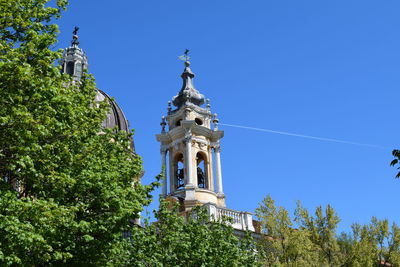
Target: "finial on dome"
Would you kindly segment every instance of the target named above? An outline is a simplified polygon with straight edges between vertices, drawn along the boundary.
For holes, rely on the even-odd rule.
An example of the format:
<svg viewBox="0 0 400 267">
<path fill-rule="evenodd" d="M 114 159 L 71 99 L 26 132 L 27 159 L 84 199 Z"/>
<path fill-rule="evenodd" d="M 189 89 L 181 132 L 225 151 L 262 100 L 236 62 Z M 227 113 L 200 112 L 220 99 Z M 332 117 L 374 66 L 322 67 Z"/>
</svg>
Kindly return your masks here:
<svg viewBox="0 0 400 267">
<path fill-rule="evenodd" d="M 79 45 L 78 37 L 77 32 L 78 34 L 79 27 L 75 26 L 73 32 L 73 39 L 71 43 L 74 47 Z"/>
<path fill-rule="evenodd" d="M 214 113 L 213 118 L 214 127 L 214 131 L 217 131 L 218 129 L 219 120 L 217 116 L 218 116 L 217 113 Z"/>
<path fill-rule="evenodd" d="M 172 110 L 171 103 L 171 101 L 168 101 L 168 106 L 167 111 L 168 109 L 168 114 L 170 114 Z"/>
<path fill-rule="evenodd" d="M 162 119 L 160 124 L 162 128 L 161 132 L 164 133 L 165 133 L 165 131 L 166 121 L 165 116 L 161 116 L 163 117 L 160 119 Z"/>
</svg>

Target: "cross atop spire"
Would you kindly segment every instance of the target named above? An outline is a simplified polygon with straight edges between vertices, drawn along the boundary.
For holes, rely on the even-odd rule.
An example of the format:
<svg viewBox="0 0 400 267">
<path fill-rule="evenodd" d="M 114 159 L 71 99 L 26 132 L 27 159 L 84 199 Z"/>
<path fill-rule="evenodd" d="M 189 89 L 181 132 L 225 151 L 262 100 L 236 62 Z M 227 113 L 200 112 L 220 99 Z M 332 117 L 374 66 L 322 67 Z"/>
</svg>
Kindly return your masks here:
<svg viewBox="0 0 400 267">
<path fill-rule="evenodd" d="M 79 27 L 75 26 L 73 32 L 73 39 L 71 43 L 73 47 L 77 47 L 79 44 L 78 37 L 77 32 L 78 34 Z"/>
</svg>

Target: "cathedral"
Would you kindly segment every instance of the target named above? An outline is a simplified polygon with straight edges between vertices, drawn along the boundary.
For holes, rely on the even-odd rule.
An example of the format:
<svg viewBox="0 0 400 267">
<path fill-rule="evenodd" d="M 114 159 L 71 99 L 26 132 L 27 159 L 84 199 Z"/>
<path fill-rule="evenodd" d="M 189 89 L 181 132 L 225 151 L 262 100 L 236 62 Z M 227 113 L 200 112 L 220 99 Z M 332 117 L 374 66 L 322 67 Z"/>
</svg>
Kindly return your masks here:
<svg viewBox="0 0 400 267">
<path fill-rule="evenodd" d="M 194 86 L 193 80 L 195 76 L 191 69 L 187 50 L 182 58 L 184 62 L 184 69 L 181 75 L 183 82 L 181 90 L 168 103 L 168 113 L 162 117 L 161 126 L 161 132 L 155 136 L 160 143 L 161 163 L 164 174 L 162 193 L 163 197 L 170 201 L 179 203 L 179 213 L 184 215 L 197 205 L 206 207 L 209 216 L 217 220 L 227 216 L 233 228 L 237 231 L 246 231 L 259 232 L 257 224 L 250 213 L 233 210 L 226 207 L 222 176 L 220 140 L 225 135 L 218 127 L 218 118 L 216 113 L 212 114 L 209 100 L 204 97 Z M 62 72 L 67 73 L 77 80 L 81 78 L 83 70 L 88 68 L 88 60 L 84 51 L 80 48 L 77 33 L 78 28 L 75 28 L 70 48 L 66 48 L 61 63 Z M 102 124 L 103 127 L 116 129 L 122 131 L 129 131 L 129 124 L 122 110 L 115 101 L 102 90 L 96 88 L 96 102 L 108 101 L 110 105 L 110 110 Z M 134 146 L 132 141 L 132 150 L 134 153 Z"/>
</svg>

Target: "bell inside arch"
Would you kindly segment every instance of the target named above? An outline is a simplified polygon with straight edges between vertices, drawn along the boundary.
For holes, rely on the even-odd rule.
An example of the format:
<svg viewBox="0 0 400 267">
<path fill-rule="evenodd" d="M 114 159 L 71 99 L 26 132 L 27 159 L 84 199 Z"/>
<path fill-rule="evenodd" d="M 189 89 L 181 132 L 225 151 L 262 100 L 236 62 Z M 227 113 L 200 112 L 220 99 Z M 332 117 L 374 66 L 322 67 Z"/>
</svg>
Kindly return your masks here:
<svg viewBox="0 0 400 267">
<path fill-rule="evenodd" d="M 178 189 L 182 188 L 185 184 L 185 177 L 184 172 L 185 172 L 183 160 L 183 156 L 182 154 L 178 154 L 175 158 L 175 164 L 174 162 L 175 172 L 175 188 Z"/>
<path fill-rule="evenodd" d="M 197 158 L 196 156 L 197 164 L 197 183 L 199 188 L 208 189 L 207 169 L 207 166 L 206 161 L 202 153 L 197 153 Z"/>
</svg>

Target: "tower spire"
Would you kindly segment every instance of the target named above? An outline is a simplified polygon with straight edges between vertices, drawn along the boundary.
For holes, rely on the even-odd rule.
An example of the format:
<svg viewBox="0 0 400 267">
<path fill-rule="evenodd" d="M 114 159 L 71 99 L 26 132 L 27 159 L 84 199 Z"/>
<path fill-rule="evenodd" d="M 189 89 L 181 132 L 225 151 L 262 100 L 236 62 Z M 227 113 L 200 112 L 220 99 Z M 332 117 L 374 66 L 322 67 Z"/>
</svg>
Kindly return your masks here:
<svg viewBox="0 0 400 267">
<path fill-rule="evenodd" d="M 186 49 L 183 56 L 178 57 L 184 61 L 184 65 L 185 67 L 183 72 L 181 75 L 183 82 L 182 87 L 178 94 L 173 99 L 172 103 L 179 109 L 182 105 L 191 103 L 195 105 L 200 106 L 204 104 L 205 100 L 204 96 L 194 87 L 193 80 L 195 76 L 190 67 L 190 60 L 189 62 L 190 57 L 188 55 L 189 51 L 190 50 Z"/>
<path fill-rule="evenodd" d="M 79 27 L 75 26 L 73 32 L 73 40 L 71 42 L 72 47 L 76 48 L 77 46 L 78 48 L 79 43 L 78 38 L 79 38 L 77 34 L 79 29 Z"/>
</svg>

